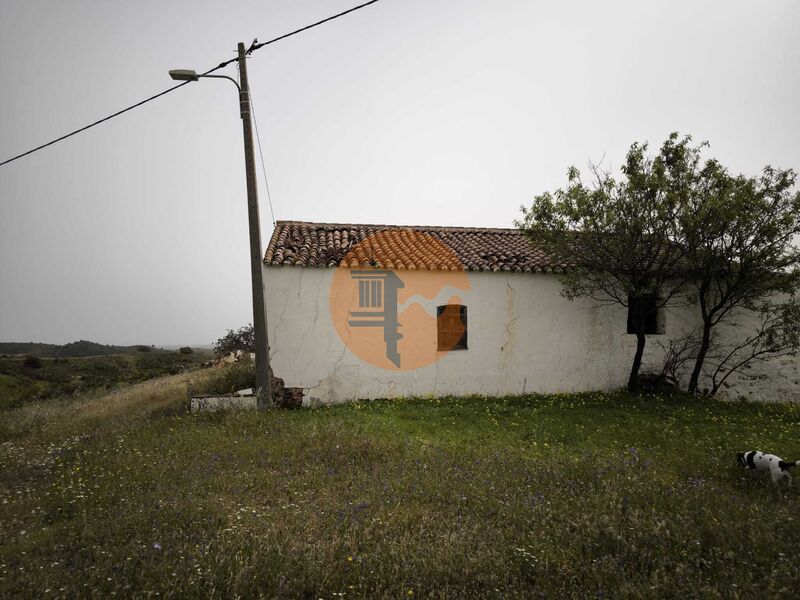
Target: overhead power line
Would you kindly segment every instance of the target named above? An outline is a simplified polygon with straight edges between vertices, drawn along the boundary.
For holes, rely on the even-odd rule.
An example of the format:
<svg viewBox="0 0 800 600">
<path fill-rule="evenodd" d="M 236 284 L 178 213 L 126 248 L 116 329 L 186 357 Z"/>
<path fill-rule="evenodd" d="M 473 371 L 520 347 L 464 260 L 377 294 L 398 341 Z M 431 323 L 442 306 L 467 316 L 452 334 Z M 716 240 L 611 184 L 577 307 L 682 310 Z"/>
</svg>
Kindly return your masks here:
<svg viewBox="0 0 800 600">
<path fill-rule="evenodd" d="M 192 81 L 185 81 L 114 113 L 62 136 L 1 162 L 0 167 L 24 157 L 91 128 L 134 109 L 186 85 Z M 250 54 L 255 50 L 282 40 L 323 24 L 375 3 L 381 0 L 372 0 L 326 18 L 301 28 L 262 43 L 253 43 L 246 53 Z M 201 74 L 207 75 L 239 60 L 234 57 Z"/>
<path fill-rule="evenodd" d="M 266 170 L 260 138 L 252 91 L 251 89 L 249 93 L 250 99 L 250 106 L 253 118 L 253 122 L 255 127 L 256 136 L 261 163 L 263 175 L 265 183 L 265 187 L 269 204 L 272 223 L 275 227 L 276 222 L 269 184 L 267 176 Z"/>
<path fill-rule="evenodd" d="M 191 82 L 192 81 L 187 81 L 172 87 L 128 107 L 98 120 L 81 128 L 60 137 L 2 162 L 0 166 L 4 165 L 61 141 L 91 128 L 122 114 L 145 104 L 179 88 Z M 228 63 L 223 63 L 217 67 L 208 71 L 203 74 L 208 74 L 221 68 Z"/>
<path fill-rule="evenodd" d="M 276 42 L 292 36 L 330 21 L 373 4 L 381 0 L 371 0 L 319 21 L 273 39 L 263 43 L 255 43 L 248 49 L 247 54 L 249 54 L 262 47 Z"/>
</svg>

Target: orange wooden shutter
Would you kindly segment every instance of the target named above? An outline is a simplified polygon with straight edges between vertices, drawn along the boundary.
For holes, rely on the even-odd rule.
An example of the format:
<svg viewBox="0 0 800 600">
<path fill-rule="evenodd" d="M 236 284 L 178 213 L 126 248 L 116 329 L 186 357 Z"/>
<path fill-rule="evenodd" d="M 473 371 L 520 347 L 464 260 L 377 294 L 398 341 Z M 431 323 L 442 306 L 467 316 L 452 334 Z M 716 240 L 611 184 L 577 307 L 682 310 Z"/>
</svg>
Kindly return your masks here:
<svg viewBox="0 0 800 600">
<path fill-rule="evenodd" d="M 449 351 L 455 349 L 466 349 L 467 345 L 466 307 L 459 305 L 446 305 L 437 308 L 437 345 L 439 351 Z"/>
</svg>

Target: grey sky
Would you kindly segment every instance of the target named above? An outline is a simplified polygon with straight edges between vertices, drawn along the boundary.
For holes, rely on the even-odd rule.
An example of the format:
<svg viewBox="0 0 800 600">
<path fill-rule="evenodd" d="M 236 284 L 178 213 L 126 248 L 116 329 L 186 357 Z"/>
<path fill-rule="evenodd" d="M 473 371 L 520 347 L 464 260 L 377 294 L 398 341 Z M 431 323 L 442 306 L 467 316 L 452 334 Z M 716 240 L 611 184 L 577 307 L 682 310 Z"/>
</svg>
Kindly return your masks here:
<svg viewBox="0 0 800 600">
<path fill-rule="evenodd" d="M 605 157 L 604 165 L 617 167 L 631 141 L 646 140 L 657 146 L 673 129 L 711 142 L 711 152 L 733 170 L 753 174 L 766 164 L 800 169 L 800 3 L 795 0 L 684 1 L 383 0 L 376 5 L 254 53 L 248 65 L 276 218 L 336 222 L 488 226 L 508 226 L 534 194 L 563 185 L 567 166 Z M 0 169 L 0 340 L 62 342 L 83 338 L 108 343 L 207 343 L 252 319 L 242 142 L 236 92 L 229 82 L 208 80 L 192 84 L 119 118 Z M 169 68 L 206 69 L 232 57 L 237 42 L 264 41 L 359 3 L 355 0 L 262 0 L 245 2 L 0 0 L 0 161 L 171 86 Z M 261 179 L 262 237 L 267 240 L 273 227 Z M 225 71 L 236 78 L 235 64 Z"/>
</svg>

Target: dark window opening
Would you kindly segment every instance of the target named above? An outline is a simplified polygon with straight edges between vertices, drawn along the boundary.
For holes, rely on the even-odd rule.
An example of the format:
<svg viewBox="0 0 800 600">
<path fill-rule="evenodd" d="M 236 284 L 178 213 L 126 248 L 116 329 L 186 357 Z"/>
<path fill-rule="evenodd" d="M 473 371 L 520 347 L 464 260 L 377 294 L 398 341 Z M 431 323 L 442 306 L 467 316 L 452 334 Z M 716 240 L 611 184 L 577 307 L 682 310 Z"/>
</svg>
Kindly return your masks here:
<svg viewBox="0 0 800 600">
<path fill-rule="evenodd" d="M 467 307 L 462 305 L 446 305 L 437 307 L 437 346 L 439 351 L 462 350 L 467 350 Z"/>
<path fill-rule="evenodd" d="M 659 322 L 659 312 L 657 304 L 657 296 L 652 294 L 636 297 L 628 296 L 628 307 L 627 330 L 627 334 L 636 334 L 638 329 L 637 325 L 641 320 L 644 324 L 644 334 L 655 334 L 662 333 Z"/>
</svg>

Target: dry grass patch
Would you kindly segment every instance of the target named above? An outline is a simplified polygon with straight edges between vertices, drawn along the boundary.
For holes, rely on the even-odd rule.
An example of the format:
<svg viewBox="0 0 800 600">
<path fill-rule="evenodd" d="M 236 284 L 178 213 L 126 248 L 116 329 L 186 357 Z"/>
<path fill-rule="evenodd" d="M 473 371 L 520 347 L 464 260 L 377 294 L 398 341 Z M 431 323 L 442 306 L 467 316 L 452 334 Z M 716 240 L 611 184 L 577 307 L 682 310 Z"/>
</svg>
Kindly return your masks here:
<svg viewBox="0 0 800 600">
<path fill-rule="evenodd" d="M 29 403 L 4 413 L 3 433 L 7 436 L 19 435 L 39 430 L 55 429 L 59 433 L 65 433 L 71 430 L 86 430 L 113 419 L 133 419 L 174 404 L 181 396 L 186 397 L 186 386 L 192 377 L 189 373 L 171 376 L 166 376 L 113 391 L 90 393 L 67 399 L 61 398 Z"/>
</svg>

